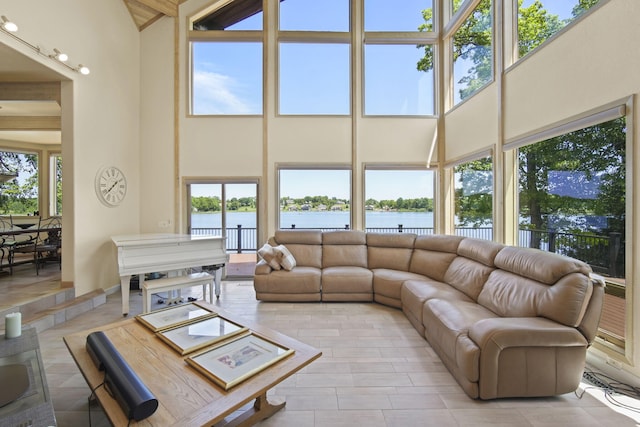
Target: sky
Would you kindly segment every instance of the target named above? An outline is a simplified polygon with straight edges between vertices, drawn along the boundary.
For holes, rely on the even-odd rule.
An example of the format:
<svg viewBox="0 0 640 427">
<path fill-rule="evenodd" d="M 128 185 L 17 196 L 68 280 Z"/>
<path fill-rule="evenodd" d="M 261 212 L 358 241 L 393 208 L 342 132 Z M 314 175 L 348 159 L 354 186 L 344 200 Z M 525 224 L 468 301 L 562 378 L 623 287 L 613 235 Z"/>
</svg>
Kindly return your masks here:
<svg viewBox="0 0 640 427">
<path fill-rule="evenodd" d="M 280 113 L 324 114 L 328 113 L 349 114 L 349 47 L 342 45 L 314 45 L 290 43 L 282 46 L 280 53 Z M 234 43 L 198 44 L 194 45 L 194 80 L 199 88 L 195 95 L 194 107 L 196 113 L 233 114 L 262 114 L 262 75 L 254 70 L 262 70 L 262 48 L 260 43 L 244 44 Z M 416 72 L 415 65 L 424 52 L 412 46 L 366 45 L 365 50 L 365 112 L 372 115 L 387 114 L 390 110 L 398 114 L 433 114 L 433 73 Z M 286 0 L 280 3 L 280 25 L 282 30 L 307 30 L 348 31 L 348 0 Z M 365 30 L 370 31 L 414 31 L 423 21 L 420 11 L 431 6 L 431 0 L 365 0 Z M 397 173 L 391 175 L 378 171 L 367 175 L 365 198 L 384 199 L 433 197 L 433 178 L 411 176 Z M 297 197 L 312 195 L 325 195 L 348 199 L 350 185 L 348 176 L 342 171 L 324 173 L 321 179 L 317 176 L 304 176 L 311 171 L 300 171 L 300 176 L 281 181 L 281 196 Z M 571 17 L 571 10 L 578 0 L 540 0 L 547 10 L 563 19 Z M 259 30 L 262 26 L 262 13 L 236 24 L 232 29 L 243 30 Z M 239 186 L 232 191 L 240 197 L 252 196 L 256 187 Z M 528 6 L 535 0 L 524 0 L 523 6 Z M 235 58 L 231 62 L 224 58 Z"/>
</svg>

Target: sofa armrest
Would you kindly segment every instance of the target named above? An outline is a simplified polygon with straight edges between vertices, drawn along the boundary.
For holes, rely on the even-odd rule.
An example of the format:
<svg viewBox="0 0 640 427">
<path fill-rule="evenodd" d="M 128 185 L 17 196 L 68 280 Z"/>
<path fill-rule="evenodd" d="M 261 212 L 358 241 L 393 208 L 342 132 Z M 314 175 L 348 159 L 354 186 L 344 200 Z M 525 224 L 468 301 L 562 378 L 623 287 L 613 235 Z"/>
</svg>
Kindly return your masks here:
<svg viewBox="0 0 640 427">
<path fill-rule="evenodd" d="M 262 259 L 256 264 L 254 274 L 257 275 L 265 275 L 269 274 L 272 270 L 272 268 Z"/>
<path fill-rule="evenodd" d="M 488 351 L 498 353 L 505 348 L 514 347 L 548 347 L 587 346 L 587 342 L 584 336 L 575 328 L 566 326 L 542 317 L 506 318 L 499 317 L 480 320 L 470 327 L 468 335 L 481 349 L 483 353 Z"/>
<path fill-rule="evenodd" d="M 490 399 L 502 397 L 515 397 L 544 396 L 567 393 L 576 389 L 579 384 L 584 366 L 588 342 L 578 330 L 541 317 L 525 318 L 494 318 L 480 320 L 469 329 L 468 335 L 480 348 L 480 353 L 478 395 L 482 399 Z"/>
</svg>

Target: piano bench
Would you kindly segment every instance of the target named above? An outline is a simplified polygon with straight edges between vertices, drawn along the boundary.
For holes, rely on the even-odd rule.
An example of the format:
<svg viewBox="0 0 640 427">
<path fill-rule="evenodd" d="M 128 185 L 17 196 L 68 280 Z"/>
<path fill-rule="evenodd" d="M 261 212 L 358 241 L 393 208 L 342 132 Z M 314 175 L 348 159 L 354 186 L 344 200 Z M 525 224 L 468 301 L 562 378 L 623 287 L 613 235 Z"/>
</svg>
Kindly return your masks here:
<svg viewBox="0 0 640 427">
<path fill-rule="evenodd" d="M 209 284 L 209 302 L 213 303 L 214 276 L 206 272 L 199 272 L 186 275 L 168 277 L 144 281 L 142 286 L 143 296 L 143 313 L 151 312 L 151 298 L 153 293 L 178 290 L 183 288 L 201 285 L 203 286 L 203 298 L 206 302 L 206 288 Z"/>
</svg>

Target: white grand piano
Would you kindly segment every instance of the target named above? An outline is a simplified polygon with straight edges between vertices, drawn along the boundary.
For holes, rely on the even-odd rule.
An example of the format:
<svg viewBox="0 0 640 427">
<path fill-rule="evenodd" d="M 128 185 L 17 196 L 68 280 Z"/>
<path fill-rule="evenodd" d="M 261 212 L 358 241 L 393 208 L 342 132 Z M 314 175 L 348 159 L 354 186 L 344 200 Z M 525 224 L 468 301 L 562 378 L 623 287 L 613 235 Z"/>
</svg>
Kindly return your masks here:
<svg viewBox="0 0 640 427">
<path fill-rule="evenodd" d="M 117 249 L 117 259 L 121 284 L 122 304 L 122 311 L 125 316 L 129 313 L 129 295 L 131 275 L 140 275 L 140 288 L 142 288 L 145 273 L 176 271 L 191 267 L 201 267 L 205 270 L 215 270 L 215 293 L 218 298 L 220 294 L 220 284 L 221 268 L 229 261 L 226 252 L 225 238 L 216 236 L 195 236 L 184 234 L 138 234 L 134 235 L 120 235 L 111 237 Z"/>
</svg>

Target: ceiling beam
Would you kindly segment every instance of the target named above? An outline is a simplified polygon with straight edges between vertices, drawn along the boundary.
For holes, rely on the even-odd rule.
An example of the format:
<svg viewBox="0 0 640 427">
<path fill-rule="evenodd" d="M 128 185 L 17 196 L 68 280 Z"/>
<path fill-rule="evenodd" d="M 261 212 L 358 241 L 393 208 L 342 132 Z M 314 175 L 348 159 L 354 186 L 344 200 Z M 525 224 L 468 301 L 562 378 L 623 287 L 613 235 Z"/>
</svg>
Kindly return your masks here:
<svg viewBox="0 0 640 427">
<path fill-rule="evenodd" d="M 57 116 L 0 116 L 0 130 L 61 130 L 61 118 Z"/>
<path fill-rule="evenodd" d="M 176 1 L 172 0 L 136 0 L 137 2 L 142 4 L 163 14 L 169 16 L 174 17 L 178 16 L 178 6 Z"/>
<path fill-rule="evenodd" d="M 56 101 L 60 106 L 61 98 L 60 82 L 48 83 L 26 82 L 0 82 L 0 100 L 7 101 Z"/>
</svg>

